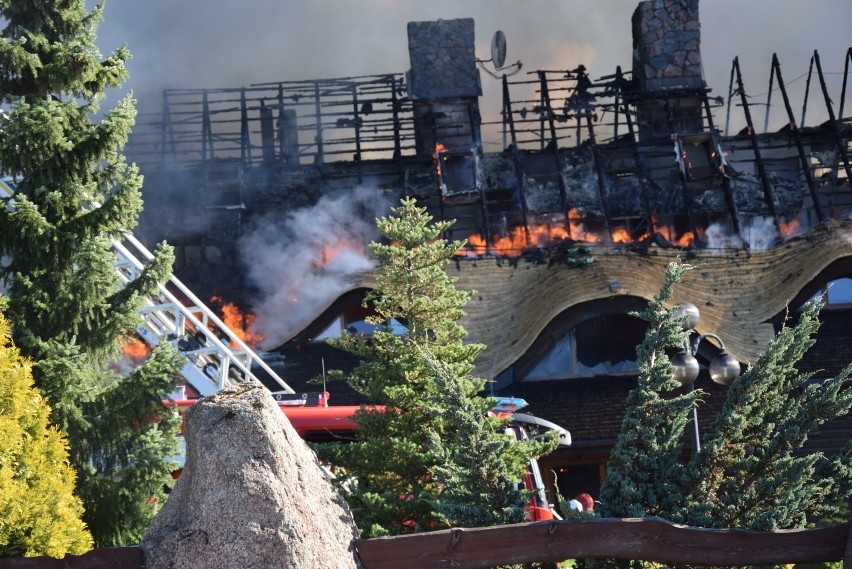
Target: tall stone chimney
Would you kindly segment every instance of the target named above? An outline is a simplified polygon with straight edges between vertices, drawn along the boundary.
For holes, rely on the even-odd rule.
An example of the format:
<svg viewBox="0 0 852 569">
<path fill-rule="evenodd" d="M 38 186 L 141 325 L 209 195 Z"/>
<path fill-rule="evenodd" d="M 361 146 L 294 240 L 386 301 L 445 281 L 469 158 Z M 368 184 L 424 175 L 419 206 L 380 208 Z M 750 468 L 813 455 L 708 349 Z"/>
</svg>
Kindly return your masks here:
<svg viewBox="0 0 852 569">
<path fill-rule="evenodd" d="M 474 47 L 474 22 L 471 18 L 408 23 L 409 52 L 411 68 L 408 75 L 409 95 L 413 101 L 416 136 L 417 154 L 430 155 L 438 142 L 451 150 L 468 150 L 481 146 L 478 98 L 482 94 L 479 72 L 476 66 Z"/>
<path fill-rule="evenodd" d="M 633 72 L 641 90 L 656 91 L 672 89 L 701 89 L 705 86 L 700 51 L 700 25 L 697 0 L 645 0 L 638 5 L 633 15 Z"/>
<path fill-rule="evenodd" d="M 632 17 L 633 37 L 633 76 L 639 95 L 648 95 L 649 102 L 637 104 L 642 119 L 640 123 L 640 134 L 643 138 L 664 136 L 674 133 L 687 133 L 702 130 L 700 93 L 706 87 L 700 51 L 700 28 L 698 0 L 646 0 L 639 3 Z M 665 105 L 661 108 L 659 100 L 665 100 Z M 651 101 L 651 97 L 658 97 L 657 101 Z"/>
</svg>

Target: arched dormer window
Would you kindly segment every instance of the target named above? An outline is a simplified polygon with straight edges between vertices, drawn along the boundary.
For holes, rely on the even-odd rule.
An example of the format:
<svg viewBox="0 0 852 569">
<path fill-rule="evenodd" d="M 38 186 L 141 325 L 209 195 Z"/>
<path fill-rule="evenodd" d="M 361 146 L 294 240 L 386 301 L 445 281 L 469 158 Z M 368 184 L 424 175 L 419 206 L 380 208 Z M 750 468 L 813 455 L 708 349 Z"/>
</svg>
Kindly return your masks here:
<svg viewBox="0 0 852 569">
<path fill-rule="evenodd" d="M 625 314 L 605 314 L 582 321 L 555 340 L 552 346 L 520 380 L 525 381 L 536 381 L 607 375 L 635 374 L 637 370 L 636 355 L 636 348 L 644 337 L 646 325 L 641 319 Z"/>
<path fill-rule="evenodd" d="M 826 309 L 835 308 L 852 308 L 852 278 L 845 277 L 837 279 L 831 281 L 821 288 L 812 298 L 824 295 Z"/>
<path fill-rule="evenodd" d="M 337 315 L 325 329 L 313 339 L 320 340 L 339 337 L 343 329 L 353 333 L 371 336 L 377 327 L 366 322 L 367 317 L 377 315 L 372 308 L 366 308 L 362 307 L 363 295 L 343 304 Z M 408 330 L 402 322 L 394 318 L 387 324 L 394 334 L 402 336 L 406 334 Z"/>
</svg>

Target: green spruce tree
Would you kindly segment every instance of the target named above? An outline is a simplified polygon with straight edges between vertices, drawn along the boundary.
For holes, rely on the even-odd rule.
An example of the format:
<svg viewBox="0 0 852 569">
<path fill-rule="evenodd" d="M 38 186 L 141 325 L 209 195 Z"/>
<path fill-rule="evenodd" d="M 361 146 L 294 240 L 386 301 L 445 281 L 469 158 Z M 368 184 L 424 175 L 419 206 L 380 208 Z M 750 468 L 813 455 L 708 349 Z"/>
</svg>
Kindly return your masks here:
<svg viewBox="0 0 852 569">
<path fill-rule="evenodd" d="M 436 391 L 425 404 L 430 408 L 443 426 L 443 432 L 433 434 L 430 448 L 439 459 L 434 469 L 434 477 L 441 485 L 440 497 L 433 505 L 443 524 L 453 527 L 482 527 L 524 522 L 524 507 L 529 497 L 526 493 L 518 491 L 518 481 L 522 479 L 532 456 L 538 457 L 553 450 L 556 441 L 517 441 L 513 437 L 500 434 L 508 417 L 490 413 L 494 403 L 493 399 L 479 396 L 485 385 L 485 380 L 475 377 L 454 375 L 451 367 L 434 357 L 428 348 L 424 346 L 422 356 L 432 370 Z"/>
<path fill-rule="evenodd" d="M 678 263 L 669 266 L 660 292 L 638 316 L 649 323 L 645 337 L 637 349 L 638 385 L 628 395 L 621 431 L 607 464 L 607 479 L 601 489 L 600 504 L 595 511 L 604 517 L 641 517 L 657 515 L 673 510 L 680 501 L 678 487 L 684 483 L 684 466 L 680 460 L 682 448 L 681 438 L 689 419 L 689 412 L 702 393 L 698 390 L 691 393 L 680 393 L 681 384 L 672 379 L 674 368 L 664 350 L 682 345 L 686 335 L 682 328 L 682 321 L 675 320 L 666 304 L 670 299 L 675 285 L 691 267 Z"/>
<path fill-rule="evenodd" d="M 83 511 L 82 502 L 73 494 L 75 474 L 68 462 L 67 443 L 63 434 L 48 422 L 49 408 L 39 393 L 33 386 L 30 362 L 23 359 L 15 346 L 11 344 L 9 327 L 4 315 L 0 312 L 0 557 L 49 556 L 60 558 L 68 554 L 81 554 L 91 549 L 92 539 L 81 518 Z"/>
<path fill-rule="evenodd" d="M 378 264 L 375 288 L 364 301 L 377 313 L 367 321 L 377 326 L 371 337 L 346 333 L 334 344 L 363 358 L 348 378 L 349 384 L 381 408 L 365 407 L 355 417 L 360 426 L 359 442 L 321 448 L 321 453 L 346 473 L 338 478 L 363 537 L 437 529 L 451 525 L 519 521 L 524 495 L 513 486 L 532 456 L 543 451 L 543 444 L 525 444 L 509 447 L 509 437 L 501 433 L 500 419 L 487 415 L 494 401 L 479 395 L 486 381 L 471 376 L 476 356 L 485 346 L 464 342 L 466 331 L 458 322 L 473 292 L 457 290 L 444 268 L 461 245 L 441 238 L 450 222 L 436 222 L 412 199 L 404 199 L 392 215 L 376 220 L 387 242 L 370 244 Z M 408 329 L 402 336 L 388 326 L 394 318 Z"/>
<path fill-rule="evenodd" d="M 688 462 L 681 461 L 682 437 L 693 404 L 700 403 L 701 391 L 685 395 L 671 378 L 672 369 L 664 350 L 681 345 L 685 333 L 666 305 L 673 287 L 690 267 L 676 263 L 669 267 L 663 289 L 641 315 L 649 324 L 647 335 L 638 352 L 640 365 L 639 386 L 630 394 L 622 430 L 608 464 L 608 478 L 601 491 L 600 516 L 631 517 L 659 516 L 675 522 L 702 527 L 731 527 L 768 530 L 804 527 L 815 519 L 835 514 L 849 499 L 852 486 L 852 443 L 839 455 L 828 458 L 819 453 L 804 453 L 803 448 L 808 433 L 823 423 L 848 413 L 852 404 L 852 390 L 842 388 L 852 366 L 833 379 L 813 382 L 813 374 L 798 373 L 795 366 L 814 341 L 813 336 L 818 328 L 819 300 L 809 302 L 795 325 L 785 327 L 750 368 L 730 386 L 725 404 L 704 440 L 700 452 Z"/>
<path fill-rule="evenodd" d="M 25 356 L 35 361 L 34 380 L 52 408 L 51 420 L 69 436 L 71 461 L 77 472 L 78 491 L 86 508 L 85 519 L 99 546 L 137 542 L 162 497 L 162 489 L 171 480 L 167 456 L 176 450 L 177 421 L 161 402 L 173 388 L 177 357 L 173 351 L 164 350 L 127 378 L 114 374 L 109 366 L 138 322 L 137 312 L 147 294 L 168 275 L 173 255 L 167 246 L 158 247 L 153 260 L 137 280 L 122 288 L 115 270 L 111 242 L 135 226 L 141 206 L 141 178 L 135 166 L 128 166 L 120 152 L 135 119 L 134 100 L 128 95 L 97 119 L 105 89 L 119 87 L 126 77 L 125 62 L 130 54 L 124 46 L 103 59 L 94 42 L 102 7 L 87 12 L 84 0 L 47 1 L 11 0 L 0 3 L 0 15 L 4 24 L 0 46 L 0 101 L 9 112 L 0 117 L 0 170 L 15 180 L 14 200 L 0 207 L 0 253 L 9 260 L 0 270 L 11 295 L 8 310 L 14 340 Z"/>
</svg>

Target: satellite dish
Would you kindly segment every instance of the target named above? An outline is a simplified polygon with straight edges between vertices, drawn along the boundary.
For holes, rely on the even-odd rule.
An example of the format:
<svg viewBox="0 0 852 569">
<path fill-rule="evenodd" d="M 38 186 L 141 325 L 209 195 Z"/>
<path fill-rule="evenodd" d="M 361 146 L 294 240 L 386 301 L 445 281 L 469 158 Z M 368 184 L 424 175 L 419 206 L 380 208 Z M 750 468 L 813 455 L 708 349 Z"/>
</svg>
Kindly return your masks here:
<svg viewBox="0 0 852 569">
<path fill-rule="evenodd" d="M 506 38 L 504 32 L 500 30 L 497 30 L 494 35 L 491 44 L 491 55 L 493 64 L 498 69 L 502 67 L 505 62 L 506 52 Z"/>
</svg>

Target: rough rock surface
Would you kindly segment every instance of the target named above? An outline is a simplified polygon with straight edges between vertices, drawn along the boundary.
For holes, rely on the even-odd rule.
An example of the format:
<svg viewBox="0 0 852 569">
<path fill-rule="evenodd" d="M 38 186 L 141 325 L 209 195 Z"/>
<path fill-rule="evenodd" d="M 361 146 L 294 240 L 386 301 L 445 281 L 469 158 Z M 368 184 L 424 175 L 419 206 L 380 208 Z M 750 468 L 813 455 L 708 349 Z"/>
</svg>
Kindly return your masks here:
<svg viewBox="0 0 852 569">
<path fill-rule="evenodd" d="M 358 533 L 347 505 L 334 488 L 312 452 L 297 434 L 267 391 L 263 387 L 244 386 L 231 390 L 226 390 L 201 400 L 188 411 L 185 418 L 186 464 L 166 504 L 153 521 L 142 541 L 148 569 L 237 569 L 272 568 L 309 569 L 342 569 L 359 567 L 352 544 Z"/>
</svg>

